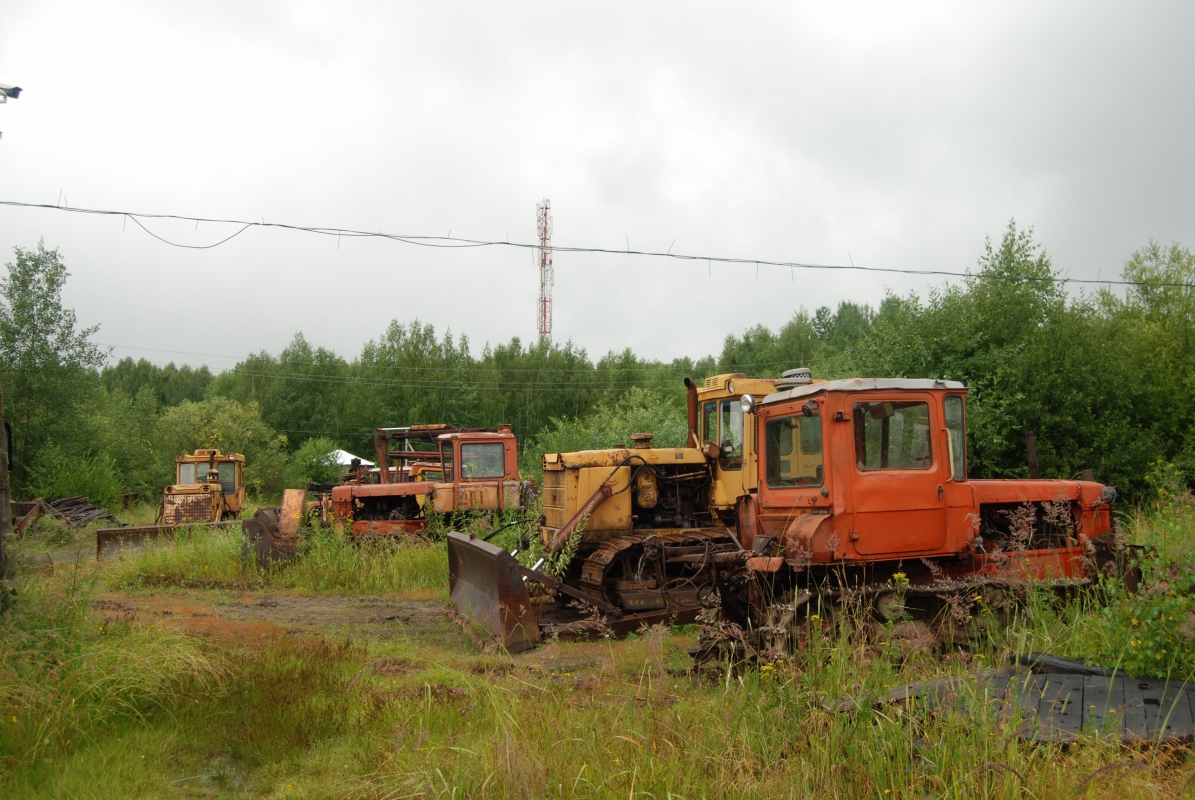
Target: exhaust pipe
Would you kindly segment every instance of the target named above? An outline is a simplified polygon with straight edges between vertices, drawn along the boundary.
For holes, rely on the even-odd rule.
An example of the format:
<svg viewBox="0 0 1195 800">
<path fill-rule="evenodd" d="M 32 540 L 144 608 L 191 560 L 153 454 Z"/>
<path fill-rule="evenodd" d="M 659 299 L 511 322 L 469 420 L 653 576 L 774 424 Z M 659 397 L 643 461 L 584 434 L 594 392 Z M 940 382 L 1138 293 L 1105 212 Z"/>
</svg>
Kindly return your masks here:
<svg viewBox="0 0 1195 800">
<path fill-rule="evenodd" d="M 683 382 L 687 389 L 687 403 L 688 423 L 691 443 L 693 447 L 700 449 L 701 445 L 700 439 L 697 432 L 698 416 L 698 403 L 697 388 L 694 382 L 690 377 L 686 377 Z"/>
</svg>

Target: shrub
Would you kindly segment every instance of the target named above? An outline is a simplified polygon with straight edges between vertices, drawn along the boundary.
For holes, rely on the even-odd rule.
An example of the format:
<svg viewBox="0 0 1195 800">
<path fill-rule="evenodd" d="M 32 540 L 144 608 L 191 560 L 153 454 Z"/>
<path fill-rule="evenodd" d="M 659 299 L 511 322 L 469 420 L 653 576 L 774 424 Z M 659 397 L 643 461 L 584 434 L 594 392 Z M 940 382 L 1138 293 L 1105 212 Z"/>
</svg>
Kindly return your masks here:
<svg viewBox="0 0 1195 800">
<path fill-rule="evenodd" d="M 62 497 L 85 496 L 93 505 L 110 508 L 119 508 L 123 482 L 118 469 L 113 461 L 107 455 L 75 456 L 68 455 L 55 445 L 51 444 L 42 450 L 36 462 L 29 466 L 29 491 L 35 495 L 49 499 Z"/>
<path fill-rule="evenodd" d="M 326 437 L 317 437 L 305 441 L 292 456 L 293 465 L 299 483 L 313 482 L 322 483 L 338 482 L 343 468 L 336 461 L 333 453 L 337 448 L 336 442 Z"/>
</svg>

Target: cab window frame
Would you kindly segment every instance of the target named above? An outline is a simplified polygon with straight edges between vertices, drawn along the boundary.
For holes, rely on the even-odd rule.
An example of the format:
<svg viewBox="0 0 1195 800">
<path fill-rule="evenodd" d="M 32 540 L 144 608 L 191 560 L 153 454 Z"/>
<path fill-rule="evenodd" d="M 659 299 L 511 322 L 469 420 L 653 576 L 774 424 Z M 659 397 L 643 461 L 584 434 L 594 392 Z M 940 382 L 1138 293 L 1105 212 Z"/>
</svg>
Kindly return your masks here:
<svg viewBox="0 0 1195 800">
<path fill-rule="evenodd" d="M 822 416 L 815 410 L 810 416 L 800 412 L 771 417 L 763 421 L 763 440 L 764 482 L 768 489 L 782 490 L 797 489 L 817 489 L 825 486 L 826 459 L 825 454 L 825 435 Z M 817 455 L 813 475 L 781 477 L 780 466 L 782 456 L 790 460 Z M 787 441 L 791 446 L 787 453 L 782 446 L 783 442 L 779 435 L 779 425 L 793 419 L 797 425 L 788 424 L 789 435 Z M 810 450 L 816 437 L 816 448 Z M 798 428 L 794 436 L 793 427 Z"/>
<path fill-rule="evenodd" d="M 230 460 L 217 462 L 216 467 L 219 474 L 219 482 L 223 493 L 228 494 L 234 494 L 238 490 L 238 486 L 236 462 Z M 229 473 L 229 477 L 226 480 L 225 473 Z"/>
<path fill-rule="evenodd" d="M 737 418 L 737 444 L 733 437 L 725 440 L 732 443 L 732 451 L 728 454 L 722 449 L 725 442 L 718 441 L 719 455 L 719 466 L 725 471 L 737 471 L 743 469 L 744 443 L 744 415 L 742 411 L 740 400 L 723 400 L 718 404 L 719 436 L 723 437 L 727 436 L 726 423 L 730 421 L 731 433 L 736 429 L 735 421 Z"/>
<path fill-rule="evenodd" d="M 968 463 L 966 441 L 966 426 L 965 397 L 961 394 L 947 394 L 943 400 L 943 417 L 946 434 L 950 439 L 951 452 L 947 455 L 953 455 L 955 463 L 950 465 L 951 473 L 956 482 L 968 481 Z M 950 409 L 951 402 L 957 403 L 958 414 L 957 427 L 957 437 Z"/>
<path fill-rule="evenodd" d="M 713 444 L 716 446 L 720 446 L 718 431 L 719 411 L 719 407 L 717 401 L 709 401 L 702 404 L 702 446 Z"/>
<path fill-rule="evenodd" d="M 462 442 L 460 455 L 462 480 L 469 481 L 504 479 L 506 473 L 505 464 L 505 445 L 501 442 Z M 492 474 L 465 475 L 466 457 L 473 455 L 473 450 L 479 451 L 476 456 L 478 459 L 493 458 L 492 452 L 497 451 L 498 459 L 496 465 L 497 473 Z M 490 455 L 486 456 L 485 451 L 489 451 Z"/>
<path fill-rule="evenodd" d="M 890 471 L 913 471 L 924 472 L 933 470 L 938 463 L 933 442 L 933 405 L 928 398 L 919 397 L 915 399 L 880 399 L 872 401 L 855 400 L 851 403 L 852 435 L 855 450 L 854 459 L 856 470 L 863 473 Z M 901 413 L 919 407 L 924 409 L 924 456 L 915 455 L 921 436 L 913 429 L 906 432 L 905 427 L 916 425 L 921 419 L 919 415 Z M 894 438 L 892 420 L 899 417 L 899 431 L 895 434 L 898 460 L 895 466 L 892 462 Z M 878 450 L 873 454 L 869 449 L 873 443 Z M 871 465 L 873 455 L 878 463 Z"/>
</svg>

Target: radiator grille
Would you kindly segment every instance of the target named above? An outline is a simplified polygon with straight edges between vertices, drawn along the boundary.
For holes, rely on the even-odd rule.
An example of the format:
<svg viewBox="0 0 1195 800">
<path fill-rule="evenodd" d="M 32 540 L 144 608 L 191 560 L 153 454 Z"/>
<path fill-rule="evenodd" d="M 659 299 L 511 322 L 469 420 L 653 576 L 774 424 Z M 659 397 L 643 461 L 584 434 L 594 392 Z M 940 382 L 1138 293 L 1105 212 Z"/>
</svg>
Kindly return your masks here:
<svg viewBox="0 0 1195 800">
<path fill-rule="evenodd" d="M 212 507 L 211 495 L 201 494 L 187 494 L 183 495 L 169 495 L 164 500 L 163 522 L 168 525 L 182 524 L 189 522 L 207 522 L 214 521 Z"/>
<path fill-rule="evenodd" d="M 566 494 L 566 480 L 567 470 L 544 471 L 542 499 L 543 503 L 543 512 L 547 526 L 553 528 L 559 528 L 563 526 L 566 520 L 565 512 Z"/>
</svg>

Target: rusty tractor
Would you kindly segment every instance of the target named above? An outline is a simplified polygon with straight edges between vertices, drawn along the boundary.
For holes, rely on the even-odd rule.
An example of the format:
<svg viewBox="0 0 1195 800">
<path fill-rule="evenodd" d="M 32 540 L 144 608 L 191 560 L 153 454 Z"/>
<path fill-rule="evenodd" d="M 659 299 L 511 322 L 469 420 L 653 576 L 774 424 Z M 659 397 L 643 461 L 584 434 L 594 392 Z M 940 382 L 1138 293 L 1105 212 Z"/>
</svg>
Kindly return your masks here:
<svg viewBox="0 0 1195 800">
<path fill-rule="evenodd" d="M 176 467 L 175 483 L 164 488 L 155 524 L 97 530 L 97 559 L 116 557 L 124 549 L 142 547 L 145 543 L 162 538 L 170 538 L 179 527 L 230 528 L 243 509 L 245 502 L 244 468 L 245 456 L 235 453 L 224 454 L 219 449 L 198 449 L 192 454 L 180 454 L 175 457 Z"/>
<path fill-rule="evenodd" d="M 526 488 L 518 476 L 517 441 L 509 425 L 502 425 L 495 429 L 456 429 L 441 424 L 374 430 L 379 482 L 374 484 L 346 483 L 331 489 L 332 517 L 347 524 L 352 536 L 423 535 L 428 529 L 428 510 L 441 514 L 488 513 L 521 509 Z"/>
<path fill-rule="evenodd" d="M 954 602 L 986 597 L 996 604 L 1007 591 L 1033 581 L 1068 587 L 1092 583 L 1100 572 L 1127 572 L 1126 560 L 1113 541 L 1110 512 L 1115 490 L 1092 481 L 968 479 L 965 441 L 965 386 L 949 381 L 890 379 L 812 381 L 807 371 L 790 371 L 779 381 L 750 381 L 738 375 L 712 378 L 696 393 L 690 382 L 690 448 L 651 449 L 649 437 L 639 437 L 638 448 L 545 455 L 543 543 L 549 555 L 572 547 L 576 554 L 558 575 L 547 575 L 490 544 L 454 533 L 449 536 L 450 585 L 453 602 L 513 652 L 530 647 L 547 634 L 580 632 L 600 626 L 618 633 L 663 620 L 693 621 L 705 606 L 718 608 L 722 618 L 755 637 L 795 643 L 809 619 L 834 620 L 848 596 L 882 619 L 932 618 Z M 561 613 L 568 601 L 586 609 L 585 617 Z M 536 583 L 553 590 L 557 599 L 547 603 Z"/>
<path fill-rule="evenodd" d="M 553 574 L 520 564 L 500 547 L 455 533 L 448 535 L 451 598 L 462 612 L 479 622 L 511 652 L 526 649 L 547 635 L 580 633 L 597 625 L 623 634 L 664 620 L 694 621 L 706 596 L 715 591 L 721 564 L 741 551 L 734 532 L 737 509 L 756 483 L 754 418 L 743 414 L 740 398 L 744 393 L 766 394 L 808 372 L 795 369 L 776 382 L 732 374 L 710 377 L 700 387 L 687 378 L 689 437 L 684 448 L 653 448 L 651 434 L 635 434 L 631 448 L 543 455 L 543 516 L 539 530 L 546 560 L 560 561 L 571 552 L 575 554 Z M 578 607 L 596 612 L 601 621 L 590 620 Z M 548 602 L 553 593 L 560 602 Z"/>
<path fill-rule="evenodd" d="M 373 432 L 378 465 L 371 469 L 354 466 L 341 484 L 330 486 L 322 499 L 309 506 L 295 498 L 305 494 L 295 489 L 291 507 L 258 510 L 259 519 L 244 522 L 245 553 L 256 552 L 259 567 L 292 554 L 301 543 L 301 532 L 312 512 L 330 507 L 332 522 L 343 524 L 351 537 L 356 539 L 399 536 L 425 537 L 429 531 L 429 513 L 449 515 L 491 515 L 506 511 L 522 511 L 531 485 L 518 477 L 517 440 L 508 424 L 494 429 L 453 428 L 445 425 L 423 425 L 400 428 L 378 428 Z"/>
</svg>

